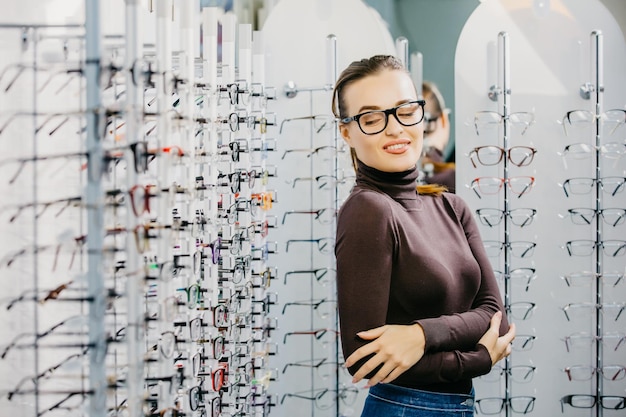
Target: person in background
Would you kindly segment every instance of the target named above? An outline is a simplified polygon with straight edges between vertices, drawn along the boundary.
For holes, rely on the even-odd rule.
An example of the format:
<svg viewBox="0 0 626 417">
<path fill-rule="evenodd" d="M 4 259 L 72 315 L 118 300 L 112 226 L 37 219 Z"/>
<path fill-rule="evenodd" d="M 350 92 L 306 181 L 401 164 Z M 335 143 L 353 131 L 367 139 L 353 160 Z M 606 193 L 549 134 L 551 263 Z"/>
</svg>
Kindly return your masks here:
<svg viewBox="0 0 626 417">
<path fill-rule="evenodd" d="M 510 354 L 516 327 L 508 325 L 497 283 L 472 213 L 463 200 L 440 185 L 417 185 L 418 171 L 417 162 L 422 154 L 424 122 L 424 101 L 419 99 L 411 77 L 398 59 L 387 55 L 379 55 L 351 63 L 340 75 L 335 85 L 332 108 L 339 121 L 340 134 L 349 146 L 356 173 L 356 184 L 338 213 L 335 251 L 337 270 L 337 290 L 341 343 L 347 369 L 353 376 L 353 384 L 366 379 L 369 390 L 361 416 L 410 417 L 473 416 L 474 393 L 472 378 L 488 373 L 495 363 Z"/>
<path fill-rule="evenodd" d="M 445 103 L 443 97 L 435 84 L 425 80 L 422 85 L 422 93 L 425 101 L 424 132 L 424 154 L 422 160 L 422 171 L 425 173 L 424 182 L 428 184 L 440 184 L 446 186 L 449 192 L 455 193 L 455 163 L 445 161 L 444 154 L 450 138 L 449 109 L 445 108 Z"/>
</svg>

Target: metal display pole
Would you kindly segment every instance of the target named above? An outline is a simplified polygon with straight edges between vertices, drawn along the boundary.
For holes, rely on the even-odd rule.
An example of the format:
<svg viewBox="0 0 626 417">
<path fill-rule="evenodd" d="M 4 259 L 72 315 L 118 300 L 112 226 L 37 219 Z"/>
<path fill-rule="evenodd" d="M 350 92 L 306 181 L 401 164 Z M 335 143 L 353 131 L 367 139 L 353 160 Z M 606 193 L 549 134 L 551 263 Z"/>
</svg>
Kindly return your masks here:
<svg viewBox="0 0 626 417">
<path fill-rule="evenodd" d="M 141 37 L 139 9 L 139 0 L 125 0 L 125 11 L 126 15 L 125 28 L 126 36 L 125 40 L 126 64 L 125 82 L 126 86 L 126 133 L 127 145 L 140 141 L 140 120 L 143 108 L 143 87 L 141 69 Z M 142 353 L 144 332 L 143 333 L 142 305 L 143 292 L 141 286 L 142 277 L 129 274 L 126 281 L 127 301 L 127 318 L 128 394 L 127 403 L 130 417 L 142 415 L 142 389 L 144 382 Z M 127 233 L 126 242 L 126 267 L 128 271 L 137 271 L 139 267 L 139 262 L 137 250 L 132 233 Z M 126 185 L 129 190 L 137 183 L 137 172 L 132 168 L 134 155 L 129 145 L 124 156 L 128 167 L 126 171 Z M 131 208 L 129 199 L 127 210 L 127 228 L 132 231 L 139 222 Z"/>
<path fill-rule="evenodd" d="M 409 50 L 408 39 L 400 35 L 395 41 L 396 53 L 397 58 L 400 59 L 405 68 L 409 69 Z"/>
<path fill-rule="evenodd" d="M 157 141 L 159 149 L 166 145 L 171 136 L 171 117 L 169 111 L 173 93 L 172 71 L 173 67 L 171 38 L 173 17 L 172 12 L 171 0 L 156 0 L 156 56 L 157 60 L 156 69 L 158 75 L 155 80 L 156 89 L 157 117 Z M 159 383 L 159 398 L 165 405 L 173 402 L 173 393 L 167 380 L 173 381 L 175 376 L 170 363 L 160 360 L 158 377 L 163 378 Z M 171 229 L 164 233 L 164 238 L 158 240 L 158 254 L 157 261 L 162 262 L 172 258 Z M 168 295 L 173 291 L 171 282 L 159 282 L 159 288 L 157 294 L 159 305 L 166 305 Z M 160 198 L 158 213 L 163 217 L 162 221 L 166 224 L 171 225 L 171 218 L 165 215 L 170 207 L 167 198 Z M 159 159 L 157 166 L 157 176 L 162 186 L 168 183 L 164 179 L 168 178 L 168 165 Z M 173 329 L 173 325 L 163 320 L 158 320 L 158 329 L 160 334 Z"/>
<path fill-rule="evenodd" d="M 500 56 L 499 64 L 500 68 L 502 105 L 503 129 L 503 149 L 508 150 L 509 148 L 510 122 L 509 118 L 510 114 L 510 59 L 509 38 L 507 32 L 500 32 L 498 35 L 498 44 Z M 508 158 L 505 157 L 503 163 L 503 179 L 505 183 L 503 188 L 504 196 L 504 204 L 503 208 L 504 212 L 503 224 L 504 232 L 504 303 L 505 311 L 510 311 L 511 299 L 510 258 L 510 231 L 509 218 L 508 214 L 510 210 L 509 191 L 506 182 L 509 178 L 509 171 Z M 510 356 L 505 357 L 505 370 L 504 374 L 505 382 L 505 415 L 508 417 L 511 412 L 509 399 L 511 398 L 509 368 L 510 370 Z"/>
<path fill-rule="evenodd" d="M 337 55 L 337 37 L 333 34 L 329 34 L 326 38 L 326 42 L 328 58 L 327 84 L 333 88 L 338 76 Z M 335 404 L 336 416 L 342 416 L 341 411 L 341 402 L 339 396 L 341 383 L 338 364 L 335 373 L 335 387 L 337 394 L 337 400 Z M 336 211 L 338 208 L 338 200 L 339 196 L 337 185 L 330 193 L 330 206 Z M 339 178 L 339 174 L 337 156 L 336 152 L 334 158 L 331 158 L 331 171 L 335 178 Z M 333 123 L 334 127 L 331 145 L 337 149 L 339 140 L 338 131 L 335 120 Z M 339 363 L 340 347 L 340 339 L 338 336 L 335 340 L 335 350 L 336 362 Z M 336 231 L 336 221 L 329 222 L 329 236 L 335 237 Z M 339 330 L 339 318 L 337 312 L 335 315 L 335 328 Z M 329 257 L 334 265 L 334 256 L 330 255 Z"/>
<path fill-rule="evenodd" d="M 89 403 L 88 414 L 92 417 L 104 417 L 106 413 L 106 392 L 107 384 L 105 364 L 106 336 L 104 319 L 106 306 L 104 295 L 105 291 L 102 265 L 104 230 L 104 210 L 101 200 L 103 193 L 101 179 L 100 161 L 104 159 L 99 127 L 102 120 L 101 94 L 100 83 L 101 55 L 100 4 L 99 0 L 87 0 L 85 4 L 86 48 L 86 59 L 85 66 L 87 111 L 86 115 L 87 127 L 86 132 L 87 149 L 90 163 L 88 167 L 88 180 L 86 189 L 87 219 L 88 270 L 87 275 L 88 297 L 93 300 L 89 305 L 89 344 L 92 348 L 89 352 L 89 385 L 92 395 Z"/>
<path fill-rule="evenodd" d="M 601 163 L 600 159 L 601 155 L 600 149 L 602 133 L 602 124 L 601 120 L 602 108 L 602 96 L 604 88 L 603 83 L 603 70 L 602 65 L 603 61 L 602 34 L 600 31 L 592 31 L 591 36 L 592 70 L 592 79 L 594 83 L 595 100 L 594 107 L 595 127 L 594 131 L 595 139 L 595 207 L 596 213 L 599 213 L 602 208 L 602 191 L 599 183 L 601 176 Z M 596 307 L 595 319 L 596 345 L 596 367 L 597 371 L 595 377 L 597 402 L 596 400 L 595 413 L 596 417 L 602 417 L 603 411 L 600 400 L 603 390 L 603 379 L 601 370 L 603 366 L 603 344 L 600 336 L 603 334 L 603 321 L 601 312 Z M 596 215 L 595 256 L 596 288 L 595 301 L 597 306 L 601 306 L 603 301 L 602 281 L 601 274 L 603 270 L 602 263 L 602 251 L 599 246 L 602 240 L 603 233 L 601 215 Z"/>
</svg>

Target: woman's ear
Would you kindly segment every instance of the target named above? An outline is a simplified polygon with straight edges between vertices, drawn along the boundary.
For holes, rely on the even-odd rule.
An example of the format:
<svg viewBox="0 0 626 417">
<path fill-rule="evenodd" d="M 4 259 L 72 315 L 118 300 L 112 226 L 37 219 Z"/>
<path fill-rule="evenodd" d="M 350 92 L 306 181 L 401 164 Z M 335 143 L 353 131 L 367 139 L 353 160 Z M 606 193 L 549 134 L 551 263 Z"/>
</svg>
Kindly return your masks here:
<svg viewBox="0 0 626 417">
<path fill-rule="evenodd" d="M 339 131 L 341 136 L 346 143 L 351 147 L 351 140 L 349 130 L 347 125 L 340 122 L 339 127 Z"/>
<path fill-rule="evenodd" d="M 445 127 L 449 127 L 449 119 L 450 109 L 446 108 L 447 109 L 444 109 L 441 116 L 442 118 L 442 126 Z"/>
<path fill-rule="evenodd" d="M 441 119 L 442 127 L 446 127 L 448 125 L 449 121 L 448 115 L 447 111 L 444 110 L 441 114 Z"/>
</svg>

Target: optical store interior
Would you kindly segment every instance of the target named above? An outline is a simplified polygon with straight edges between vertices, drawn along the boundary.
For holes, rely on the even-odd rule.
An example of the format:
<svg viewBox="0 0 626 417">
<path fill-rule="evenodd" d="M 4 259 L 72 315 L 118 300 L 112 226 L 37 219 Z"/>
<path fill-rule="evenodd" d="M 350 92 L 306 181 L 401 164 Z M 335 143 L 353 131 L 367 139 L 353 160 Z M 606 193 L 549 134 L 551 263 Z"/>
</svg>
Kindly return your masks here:
<svg viewBox="0 0 626 417">
<path fill-rule="evenodd" d="M 27 417 L 109 417 L 360 416 L 368 390 L 353 382 L 342 353 L 337 308 L 335 245 L 337 214 L 356 181 L 348 146 L 340 135 L 331 104 L 335 79 L 351 62 L 379 54 L 394 55 L 404 64 L 421 96 L 427 82 L 439 91 L 436 97 L 450 131 L 438 148 L 439 161 L 420 158 L 418 183 L 428 183 L 435 174 L 452 169 L 453 191 L 470 206 L 495 273 L 507 315 L 518 331 L 510 355 L 474 381 L 476 415 L 517 416 L 626 416 L 626 115 L 626 1 L 615 0 L 7 0 L 0 16 L 0 191 L 0 415 Z M 424 152 L 436 145 L 425 137 Z"/>
</svg>

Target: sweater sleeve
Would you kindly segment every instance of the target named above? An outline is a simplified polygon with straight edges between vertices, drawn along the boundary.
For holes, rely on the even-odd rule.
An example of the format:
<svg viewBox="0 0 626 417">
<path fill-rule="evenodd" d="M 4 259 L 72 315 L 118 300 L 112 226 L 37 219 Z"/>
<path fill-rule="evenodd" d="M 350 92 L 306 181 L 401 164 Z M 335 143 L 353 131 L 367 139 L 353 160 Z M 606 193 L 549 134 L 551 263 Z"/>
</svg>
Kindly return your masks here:
<svg viewBox="0 0 626 417">
<path fill-rule="evenodd" d="M 480 285 L 470 310 L 456 314 L 418 320 L 416 322 L 422 326 L 426 339 L 426 352 L 462 350 L 476 344 L 488 328 L 492 316 L 498 311 L 503 311 L 503 316 L 500 328 L 500 335 L 506 333 L 509 327 L 494 272 L 485 250 L 478 226 L 469 208 L 464 201 L 457 196 L 448 194 L 445 198 L 450 204 L 450 208 L 455 214 L 464 233 L 472 253 L 480 268 L 481 274 Z"/>
<path fill-rule="evenodd" d="M 345 357 L 366 343 L 355 335 L 359 332 L 386 324 L 394 246 L 392 235 L 393 223 L 389 218 L 389 209 L 382 197 L 373 192 L 358 191 L 350 196 L 343 205 L 338 216 L 335 252 L 336 256 L 338 309 L 341 331 L 342 345 Z"/>
<path fill-rule="evenodd" d="M 426 382 L 430 384 L 448 383 L 452 383 L 477 377 L 488 373 L 491 369 L 491 358 L 487 349 L 481 345 L 476 345 L 475 349 L 463 352 L 459 351 L 439 352 L 424 355 L 421 360 L 398 377 L 393 383 L 405 386 L 412 386 L 417 381 Z"/>
<path fill-rule="evenodd" d="M 337 241 L 335 246 L 337 265 L 337 290 L 343 354 L 346 358 L 357 349 L 368 342 L 355 336 L 358 332 L 386 324 L 394 248 L 395 223 L 389 216 L 390 210 L 385 199 L 373 193 L 365 192 L 352 195 L 344 204 L 338 218 Z M 483 346 L 475 346 L 474 350 L 463 352 L 453 349 L 447 352 L 436 352 L 428 353 L 416 364 L 400 377 L 409 381 L 433 382 L 450 382 L 477 376 L 488 372 L 491 366 L 491 360 L 489 354 Z M 369 358 L 364 358 L 348 370 L 353 373 Z M 483 327 L 481 335 L 488 328 Z"/>
</svg>

